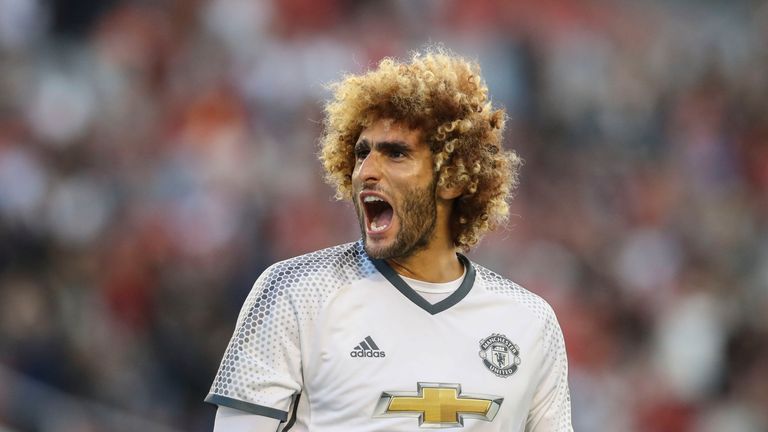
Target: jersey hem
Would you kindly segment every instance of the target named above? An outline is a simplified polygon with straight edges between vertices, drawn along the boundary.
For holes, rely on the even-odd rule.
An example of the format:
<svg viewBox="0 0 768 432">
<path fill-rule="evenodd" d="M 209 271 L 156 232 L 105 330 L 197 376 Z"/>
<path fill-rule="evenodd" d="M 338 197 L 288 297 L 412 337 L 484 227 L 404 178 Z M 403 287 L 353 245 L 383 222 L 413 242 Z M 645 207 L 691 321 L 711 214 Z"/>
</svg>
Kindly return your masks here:
<svg viewBox="0 0 768 432">
<path fill-rule="evenodd" d="M 231 408 L 262 416 L 273 418 L 285 422 L 288 418 L 288 412 L 273 408 L 247 402 L 215 394 L 210 394 L 205 398 L 205 402 L 220 406 Z"/>
</svg>

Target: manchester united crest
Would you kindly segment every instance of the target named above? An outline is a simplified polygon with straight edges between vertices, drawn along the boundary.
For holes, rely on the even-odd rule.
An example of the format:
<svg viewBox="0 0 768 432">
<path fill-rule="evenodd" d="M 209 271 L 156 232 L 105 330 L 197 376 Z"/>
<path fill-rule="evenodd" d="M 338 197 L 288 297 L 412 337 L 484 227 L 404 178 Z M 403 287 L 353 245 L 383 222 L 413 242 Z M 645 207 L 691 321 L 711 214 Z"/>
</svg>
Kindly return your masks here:
<svg viewBox="0 0 768 432">
<path fill-rule="evenodd" d="M 481 340 L 479 354 L 484 364 L 491 372 L 500 377 L 506 378 L 513 374 L 517 371 L 519 364 L 521 363 L 519 347 L 503 335 L 494 333 L 490 336 Z"/>
</svg>

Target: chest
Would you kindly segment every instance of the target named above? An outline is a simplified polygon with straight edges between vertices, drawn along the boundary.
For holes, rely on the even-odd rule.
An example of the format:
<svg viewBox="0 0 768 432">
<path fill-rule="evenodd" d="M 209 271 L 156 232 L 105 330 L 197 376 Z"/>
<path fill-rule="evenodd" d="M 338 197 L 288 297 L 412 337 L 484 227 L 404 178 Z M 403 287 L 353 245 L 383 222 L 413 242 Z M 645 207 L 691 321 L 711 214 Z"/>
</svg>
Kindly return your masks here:
<svg viewBox="0 0 768 432">
<path fill-rule="evenodd" d="M 542 349 L 539 323 L 525 308 L 477 288 L 460 302 L 448 309 L 433 315 L 413 303 L 399 292 L 384 284 L 351 287 L 332 300 L 302 335 L 304 385 L 310 407 L 311 423 L 318 429 L 336 424 L 354 426 L 356 430 L 418 430 L 419 425 L 432 428 L 462 427 L 475 431 L 521 430 L 537 382 Z"/>
</svg>

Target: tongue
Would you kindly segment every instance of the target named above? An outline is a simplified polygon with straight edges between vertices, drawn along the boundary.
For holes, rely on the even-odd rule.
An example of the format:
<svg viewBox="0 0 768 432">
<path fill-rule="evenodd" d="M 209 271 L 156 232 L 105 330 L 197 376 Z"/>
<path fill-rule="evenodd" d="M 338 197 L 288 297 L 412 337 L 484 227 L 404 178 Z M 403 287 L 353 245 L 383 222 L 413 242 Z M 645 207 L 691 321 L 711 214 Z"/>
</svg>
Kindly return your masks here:
<svg viewBox="0 0 768 432">
<path fill-rule="evenodd" d="M 372 225 L 379 227 L 388 226 L 391 221 L 393 213 L 393 209 L 390 207 L 388 207 L 382 211 L 372 218 Z"/>
</svg>

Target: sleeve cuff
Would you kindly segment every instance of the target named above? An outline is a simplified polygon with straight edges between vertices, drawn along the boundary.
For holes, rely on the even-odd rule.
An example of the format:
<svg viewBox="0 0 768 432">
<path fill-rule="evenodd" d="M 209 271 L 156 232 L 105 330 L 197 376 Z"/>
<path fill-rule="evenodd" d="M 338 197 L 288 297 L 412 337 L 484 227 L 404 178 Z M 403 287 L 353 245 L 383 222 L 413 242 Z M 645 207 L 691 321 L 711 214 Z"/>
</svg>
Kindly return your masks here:
<svg viewBox="0 0 768 432">
<path fill-rule="evenodd" d="M 247 412 L 249 413 L 277 419 L 284 423 L 288 417 L 288 412 L 243 401 L 211 393 L 205 398 L 205 402 L 220 406 L 223 406 Z"/>
</svg>

